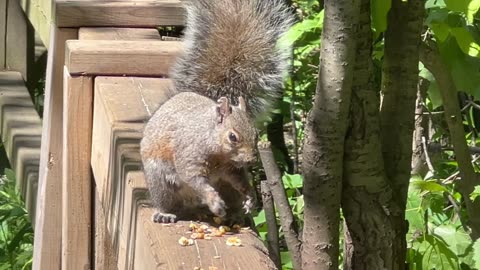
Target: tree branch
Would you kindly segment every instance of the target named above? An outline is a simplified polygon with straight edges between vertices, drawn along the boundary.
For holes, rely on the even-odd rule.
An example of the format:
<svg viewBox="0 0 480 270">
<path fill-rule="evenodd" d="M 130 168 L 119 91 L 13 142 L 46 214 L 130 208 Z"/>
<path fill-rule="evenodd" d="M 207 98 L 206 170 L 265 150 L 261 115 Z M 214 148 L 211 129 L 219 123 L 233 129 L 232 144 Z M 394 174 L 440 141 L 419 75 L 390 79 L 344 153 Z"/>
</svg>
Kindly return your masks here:
<svg viewBox="0 0 480 270">
<path fill-rule="evenodd" d="M 280 217 L 280 221 L 287 245 L 292 258 L 293 268 L 298 270 L 302 269 L 302 260 L 300 251 L 301 243 L 299 240 L 295 221 L 283 186 L 281 173 L 275 161 L 270 142 L 259 142 L 258 147 L 261 160 L 267 177 L 267 181 Z"/>
<path fill-rule="evenodd" d="M 267 249 L 268 247 L 270 257 L 277 267 L 279 269 L 281 269 L 281 261 L 279 244 L 278 225 L 277 225 L 275 212 L 274 203 L 270 189 L 267 181 L 261 181 L 261 190 L 263 206 L 265 213 L 267 228 Z"/>
<path fill-rule="evenodd" d="M 458 188 L 463 197 L 469 216 L 469 224 L 471 231 L 471 238 L 476 239 L 480 237 L 480 209 L 480 200 L 471 201 L 469 197 L 475 186 L 480 184 L 478 176 L 475 172 L 471 162 L 472 160 L 466 140 L 460 109 L 457 96 L 457 90 L 448 67 L 442 60 L 437 46 L 433 41 L 429 41 L 430 44 L 422 43 L 420 53 L 420 59 L 425 66 L 434 76 L 436 80 L 442 97 L 446 121 L 448 125 L 452 144 L 456 155 L 456 159 L 463 179 L 458 183 Z"/>
</svg>

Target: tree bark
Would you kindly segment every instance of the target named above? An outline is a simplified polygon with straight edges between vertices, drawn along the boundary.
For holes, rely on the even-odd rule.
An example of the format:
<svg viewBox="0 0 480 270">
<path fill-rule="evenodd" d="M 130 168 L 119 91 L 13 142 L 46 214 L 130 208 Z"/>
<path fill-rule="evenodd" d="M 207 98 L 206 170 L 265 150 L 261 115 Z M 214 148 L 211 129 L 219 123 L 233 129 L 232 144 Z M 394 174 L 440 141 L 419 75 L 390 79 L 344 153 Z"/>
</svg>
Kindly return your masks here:
<svg viewBox="0 0 480 270">
<path fill-rule="evenodd" d="M 417 98 L 415 104 L 415 121 L 414 136 L 412 151 L 413 151 L 412 155 L 411 174 L 413 175 L 417 174 L 423 177 L 425 176 L 429 169 L 427 165 L 426 157 L 427 153 L 425 151 L 423 143 L 423 138 L 430 140 L 428 132 L 428 117 L 423 115 L 424 111 L 424 102 L 427 92 L 428 88 L 430 84 L 428 80 L 420 78 L 417 87 Z"/>
<path fill-rule="evenodd" d="M 480 238 L 480 197 L 474 201 L 470 200 L 469 196 L 476 185 L 480 185 L 480 180 L 479 176 L 475 171 L 473 166 L 469 148 L 467 144 L 459 105 L 457 95 L 457 90 L 450 72 L 448 68 L 442 60 L 438 50 L 437 45 L 432 42 L 431 46 L 421 45 L 421 61 L 434 76 L 438 84 L 438 88 L 442 97 L 445 114 L 445 118 L 448 126 L 451 140 L 462 179 L 458 183 L 458 189 L 462 195 L 468 213 L 469 219 L 467 223 L 471 230 L 470 234 L 473 240 Z"/>
<path fill-rule="evenodd" d="M 414 126 L 414 119 L 416 92 L 418 80 L 419 47 L 424 13 L 425 0 L 412 0 L 408 1 L 392 0 L 392 5 L 387 18 L 388 24 L 385 36 L 385 50 L 382 71 L 382 90 L 383 98 L 381 106 L 381 137 L 383 156 L 385 164 L 385 171 L 393 191 L 393 198 L 397 209 L 388 213 L 393 219 L 395 231 L 395 238 L 392 246 L 393 250 L 392 255 L 395 261 L 393 269 L 405 269 L 406 243 L 405 237 L 408 227 L 405 218 L 405 212 L 411 168 L 412 148 L 412 134 Z"/>
<path fill-rule="evenodd" d="M 281 269 L 281 261 L 279 243 L 278 227 L 276 219 L 275 210 L 274 204 L 271 192 L 267 181 L 261 181 L 261 190 L 263 206 L 265 213 L 266 222 L 267 226 L 267 247 L 269 251 L 269 255 L 272 260 L 275 264 L 278 269 Z"/>
<path fill-rule="evenodd" d="M 394 255 L 392 249 L 395 234 L 390 214 L 395 205 L 393 201 L 392 191 L 386 178 L 384 167 L 380 137 L 380 122 L 378 89 L 375 89 L 373 65 L 371 56 L 372 48 L 372 36 L 370 18 L 370 0 L 361 0 L 359 26 L 356 35 L 357 45 L 350 111 L 350 126 L 345 145 L 342 208 L 346 224 L 346 231 L 345 250 L 344 269 L 394 269 Z"/>
<path fill-rule="evenodd" d="M 298 238 L 297 226 L 284 189 L 282 180 L 282 175 L 275 161 L 270 142 L 259 142 L 258 147 L 260 156 L 265 172 L 270 191 L 272 195 L 278 211 L 282 228 L 287 246 L 292 258 L 293 269 L 298 270 L 302 269 L 302 259 L 300 250 L 301 246 L 301 242 Z"/>
<path fill-rule="evenodd" d="M 347 129 L 354 61 L 355 27 L 358 17 L 359 1 L 335 0 L 325 0 L 325 14 L 318 82 L 313 106 L 307 118 L 305 132 L 303 159 L 302 165 L 304 178 L 304 221 L 302 255 L 302 269 L 338 269 L 339 211 L 341 195 L 344 142 Z"/>
</svg>

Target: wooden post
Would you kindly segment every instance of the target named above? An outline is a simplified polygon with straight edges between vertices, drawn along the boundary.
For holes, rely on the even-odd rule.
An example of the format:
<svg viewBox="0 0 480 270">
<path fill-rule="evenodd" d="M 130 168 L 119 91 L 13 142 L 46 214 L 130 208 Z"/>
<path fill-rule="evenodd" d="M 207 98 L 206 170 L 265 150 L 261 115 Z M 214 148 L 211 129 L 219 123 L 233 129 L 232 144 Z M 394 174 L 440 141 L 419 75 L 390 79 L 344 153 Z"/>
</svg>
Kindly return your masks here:
<svg viewBox="0 0 480 270">
<path fill-rule="evenodd" d="M 5 64 L 7 69 L 21 72 L 25 81 L 27 81 L 30 72 L 34 61 L 34 46 L 35 40 L 33 27 L 29 23 L 23 11 L 19 0 L 9 0 L 7 3 L 7 16 L 6 39 L 6 55 Z"/>
<path fill-rule="evenodd" d="M 4 1 L 0 1 L 0 70 L 6 69 L 5 68 L 5 64 L 6 50 L 5 46 L 6 42 L 5 37 L 6 39 L 6 35 L 7 5 L 7 0 L 2 0 Z"/>
<path fill-rule="evenodd" d="M 91 269 L 91 245 L 92 187 L 92 179 L 90 165 L 93 97 L 93 78 L 85 76 L 71 76 L 65 67 L 64 76 L 63 140 L 63 158 L 62 215 L 63 219 L 62 228 L 62 269 Z"/>
<path fill-rule="evenodd" d="M 51 31 L 49 52 L 48 57 L 44 105 L 41 150 L 39 174 L 38 195 L 36 213 L 33 267 L 34 270 L 47 269 L 60 269 L 61 265 L 62 197 L 61 193 L 62 189 L 61 177 L 62 171 L 62 131 L 63 119 L 62 115 L 63 109 L 63 66 L 65 59 L 65 41 L 69 39 L 75 39 L 77 36 L 77 29 L 58 28 L 52 24 Z"/>
</svg>

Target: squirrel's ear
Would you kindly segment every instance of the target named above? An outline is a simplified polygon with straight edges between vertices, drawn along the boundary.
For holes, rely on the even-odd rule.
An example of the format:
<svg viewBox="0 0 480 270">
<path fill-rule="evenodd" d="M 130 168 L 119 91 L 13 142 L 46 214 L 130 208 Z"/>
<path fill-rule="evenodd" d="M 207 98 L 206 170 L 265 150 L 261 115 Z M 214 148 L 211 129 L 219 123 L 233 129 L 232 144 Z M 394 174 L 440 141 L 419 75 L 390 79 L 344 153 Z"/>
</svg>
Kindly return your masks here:
<svg viewBox="0 0 480 270">
<path fill-rule="evenodd" d="M 221 124 L 225 118 L 229 116 L 232 111 L 229 100 L 225 97 L 222 97 L 218 99 L 217 103 L 217 111 L 218 123 Z"/>
<path fill-rule="evenodd" d="M 244 98 L 243 97 L 239 97 L 239 103 L 238 108 L 241 110 L 246 112 L 246 103 Z"/>
</svg>

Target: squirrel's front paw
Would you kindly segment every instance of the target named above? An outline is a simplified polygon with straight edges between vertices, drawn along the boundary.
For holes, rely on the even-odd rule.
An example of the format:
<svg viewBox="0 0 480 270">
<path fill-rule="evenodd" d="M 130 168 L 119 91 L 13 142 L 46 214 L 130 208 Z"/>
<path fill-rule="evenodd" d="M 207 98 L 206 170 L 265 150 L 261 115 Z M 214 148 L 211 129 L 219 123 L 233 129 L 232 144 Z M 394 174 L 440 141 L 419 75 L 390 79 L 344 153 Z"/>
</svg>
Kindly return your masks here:
<svg viewBox="0 0 480 270">
<path fill-rule="evenodd" d="M 225 202 L 221 199 L 217 192 L 213 191 L 211 191 L 207 193 L 207 203 L 209 208 L 211 212 L 217 216 L 222 217 L 226 215 L 226 206 Z"/>
<path fill-rule="evenodd" d="M 158 223 L 175 223 L 177 219 L 176 215 L 172 214 L 157 212 L 155 212 L 152 216 L 152 218 L 153 222 Z"/>
<path fill-rule="evenodd" d="M 250 213 L 252 208 L 254 207 L 254 204 L 253 197 L 248 195 L 247 194 L 246 199 L 243 203 L 243 209 L 244 209 L 246 214 Z"/>
</svg>

